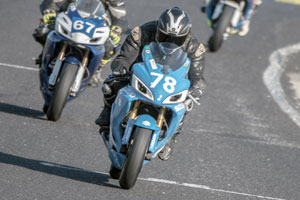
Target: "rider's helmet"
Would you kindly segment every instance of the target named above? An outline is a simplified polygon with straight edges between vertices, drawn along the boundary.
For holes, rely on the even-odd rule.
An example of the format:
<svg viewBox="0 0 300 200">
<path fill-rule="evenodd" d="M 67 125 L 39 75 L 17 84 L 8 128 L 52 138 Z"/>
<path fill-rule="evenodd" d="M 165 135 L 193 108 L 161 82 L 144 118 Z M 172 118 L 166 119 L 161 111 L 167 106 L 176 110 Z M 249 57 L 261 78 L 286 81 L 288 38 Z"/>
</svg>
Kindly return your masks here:
<svg viewBox="0 0 300 200">
<path fill-rule="evenodd" d="M 186 13 L 181 9 L 177 7 L 173 7 L 166 10 L 160 15 L 157 21 L 158 21 L 157 27 L 156 40 L 159 42 L 169 42 L 174 43 L 179 46 L 182 46 L 191 30 L 191 26 L 190 20 Z"/>
</svg>

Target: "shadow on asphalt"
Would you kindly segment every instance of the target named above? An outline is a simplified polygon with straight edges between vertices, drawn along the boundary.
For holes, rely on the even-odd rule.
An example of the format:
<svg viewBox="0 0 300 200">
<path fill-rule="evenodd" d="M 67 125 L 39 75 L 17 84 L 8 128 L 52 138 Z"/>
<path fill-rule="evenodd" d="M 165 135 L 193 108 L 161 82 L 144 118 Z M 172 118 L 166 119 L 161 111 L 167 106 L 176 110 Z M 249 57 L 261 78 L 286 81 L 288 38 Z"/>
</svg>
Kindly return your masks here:
<svg viewBox="0 0 300 200">
<path fill-rule="evenodd" d="M 32 109 L 19 106 L 6 103 L 1 103 L 0 101 L 0 112 L 4 112 L 6 113 L 13 114 L 26 117 L 29 117 L 42 120 L 46 120 L 46 119 L 42 117 L 45 115 L 42 111 L 40 111 Z"/>
<path fill-rule="evenodd" d="M 106 174 L 103 174 L 98 172 L 94 172 L 79 168 L 71 167 L 72 166 L 61 165 L 56 163 L 52 163 L 44 161 L 25 158 L 0 152 L 0 163 L 2 163 L 23 167 L 32 170 L 41 172 L 57 176 L 84 182 L 103 186 L 113 188 L 119 188 L 121 187 L 108 183 L 110 176 Z"/>
</svg>

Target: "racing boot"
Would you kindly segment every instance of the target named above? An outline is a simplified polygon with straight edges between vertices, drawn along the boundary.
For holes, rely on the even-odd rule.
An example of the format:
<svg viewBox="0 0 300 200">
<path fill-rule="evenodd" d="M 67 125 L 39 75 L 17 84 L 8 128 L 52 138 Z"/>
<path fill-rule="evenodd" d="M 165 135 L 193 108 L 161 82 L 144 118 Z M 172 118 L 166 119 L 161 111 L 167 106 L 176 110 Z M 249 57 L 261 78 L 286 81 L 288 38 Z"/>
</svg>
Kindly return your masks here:
<svg viewBox="0 0 300 200">
<path fill-rule="evenodd" d="M 45 104 L 44 103 L 43 109 L 43 113 L 46 114 L 47 114 L 48 108 L 49 106 Z"/>
<path fill-rule="evenodd" d="M 111 177 L 111 178 L 115 179 L 119 179 L 121 173 L 121 169 L 116 168 L 111 165 L 110 168 L 109 173 Z"/>
<path fill-rule="evenodd" d="M 175 136 L 175 134 L 171 139 L 165 146 L 158 154 L 158 156 L 161 160 L 166 161 L 170 158 L 173 151 L 173 144 L 176 143 Z"/>
<path fill-rule="evenodd" d="M 249 20 L 245 22 L 241 28 L 240 32 L 239 30 L 239 35 L 242 36 L 246 36 L 248 33 L 250 29 L 250 21 Z"/>
<path fill-rule="evenodd" d="M 101 127 L 109 127 L 110 123 L 110 116 L 111 108 L 106 105 L 105 105 L 102 111 L 99 116 L 95 121 L 95 123 Z"/>
<path fill-rule="evenodd" d="M 158 156 L 160 159 L 165 161 L 169 159 L 170 158 L 173 151 L 173 143 L 174 145 L 177 141 L 176 140 L 177 135 L 179 135 L 182 131 L 183 126 L 184 122 L 183 124 L 184 119 L 180 122 L 179 126 L 176 131 L 174 135 L 171 139 L 159 153 Z"/>
<path fill-rule="evenodd" d="M 101 75 L 102 70 L 106 64 L 111 60 L 109 59 L 102 59 L 100 64 L 94 75 L 92 77 L 88 84 L 90 86 L 94 87 L 98 87 L 100 85 Z"/>
</svg>

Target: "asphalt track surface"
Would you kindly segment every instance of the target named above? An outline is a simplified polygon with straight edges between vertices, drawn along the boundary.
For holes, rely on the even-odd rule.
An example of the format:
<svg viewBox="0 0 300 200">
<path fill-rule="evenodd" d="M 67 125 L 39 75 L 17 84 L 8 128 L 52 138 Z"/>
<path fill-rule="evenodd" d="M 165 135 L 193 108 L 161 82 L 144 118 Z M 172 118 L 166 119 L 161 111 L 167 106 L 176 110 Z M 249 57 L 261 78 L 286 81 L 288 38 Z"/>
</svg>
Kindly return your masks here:
<svg viewBox="0 0 300 200">
<path fill-rule="evenodd" d="M 215 54 L 207 53 L 205 76 L 208 83 L 207 91 L 201 101 L 201 106 L 194 109 L 187 117 L 183 134 L 179 136 L 173 155 L 169 161 L 165 162 L 155 159 L 143 168 L 135 187 L 130 190 L 119 189 L 118 181 L 110 179 L 108 172 L 110 162 L 94 121 L 98 115 L 102 105 L 100 88 L 89 88 L 77 99 L 67 104 L 59 122 L 48 122 L 41 111 L 43 102 L 39 89 L 38 70 L 31 59 L 40 53 L 41 47 L 33 41 L 31 33 L 38 24 L 40 16 L 38 6 L 40 0 L 0 0 L 0 7 L 0 133 L 0 196 L 2 200 L 53 199 L 57 200 L 142 199 L 189 199 L 220 200 L 277 199 L 300 200 L 300 128 L 294 119 L 281 108 L 270 92 L 264 83 L 263 74 L 270 64 L 270 55 L 278 49 L 299 43 L 300 39 L 300 14 L 299 5 L 266 0 L 253 17 L 250 33 L 245 37 L 232 36 L 224 44 L 221 50 Z M 179 1 L 175 0 L 132 0 L 127 2 L 128 18 L 131 27 L 142 24 L 147 21 L 154 19 L 167 7 L 179 6 L 188 12 L 193 24 L 193 32 L 200 41 L 206 43 L 209 33 L 204 15 L 199 12 L 201 2 L 196 0 Z M 295 104 L 294 98 L 284 72 L 279 80 L 284 90 L 284 99 L 299 113 Z M 293 66 L 299 67 L 297 53 L 287 62 L 289 71 L 294 71 Z M 102 74 L 103 79 L 111 70 L 105 69 Z"/>
</svg>

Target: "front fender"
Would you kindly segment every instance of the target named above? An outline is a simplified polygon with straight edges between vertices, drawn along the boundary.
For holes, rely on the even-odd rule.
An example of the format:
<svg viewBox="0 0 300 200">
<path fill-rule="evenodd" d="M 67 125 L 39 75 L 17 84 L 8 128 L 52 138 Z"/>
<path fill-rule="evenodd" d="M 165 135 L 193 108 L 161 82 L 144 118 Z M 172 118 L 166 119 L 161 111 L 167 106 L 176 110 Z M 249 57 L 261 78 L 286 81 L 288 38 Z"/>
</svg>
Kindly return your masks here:
<svg viewBox="0 0 300 200">
<path fill-rule="evenodd" d="M 81 61 L 79 60 L 78 59 L 78 58 L 71 56 L 67 57 L 63 60 L 66 62 L 71 63 L 69 64 L 81 65 Z"/>
<path fill-rule="evenodd" d="M 148 115 L 144 114 L 138 116 L 137 119 L 132 119 L 128 120 L 124 135 L 122 139 L 122 145 L 127 145 L 129 142 L 133 129 L 134 126 L 141 127 L 147 129 L 153 130 L 155 132 L 159 132 L 160 128 L 156 125 L 156 120 L 152 117 Z M 158 137 L 154 137 L 157 138 L 158 140 Z M 155 144 L 155 141 L 154 142 Z"/>
</svg>

